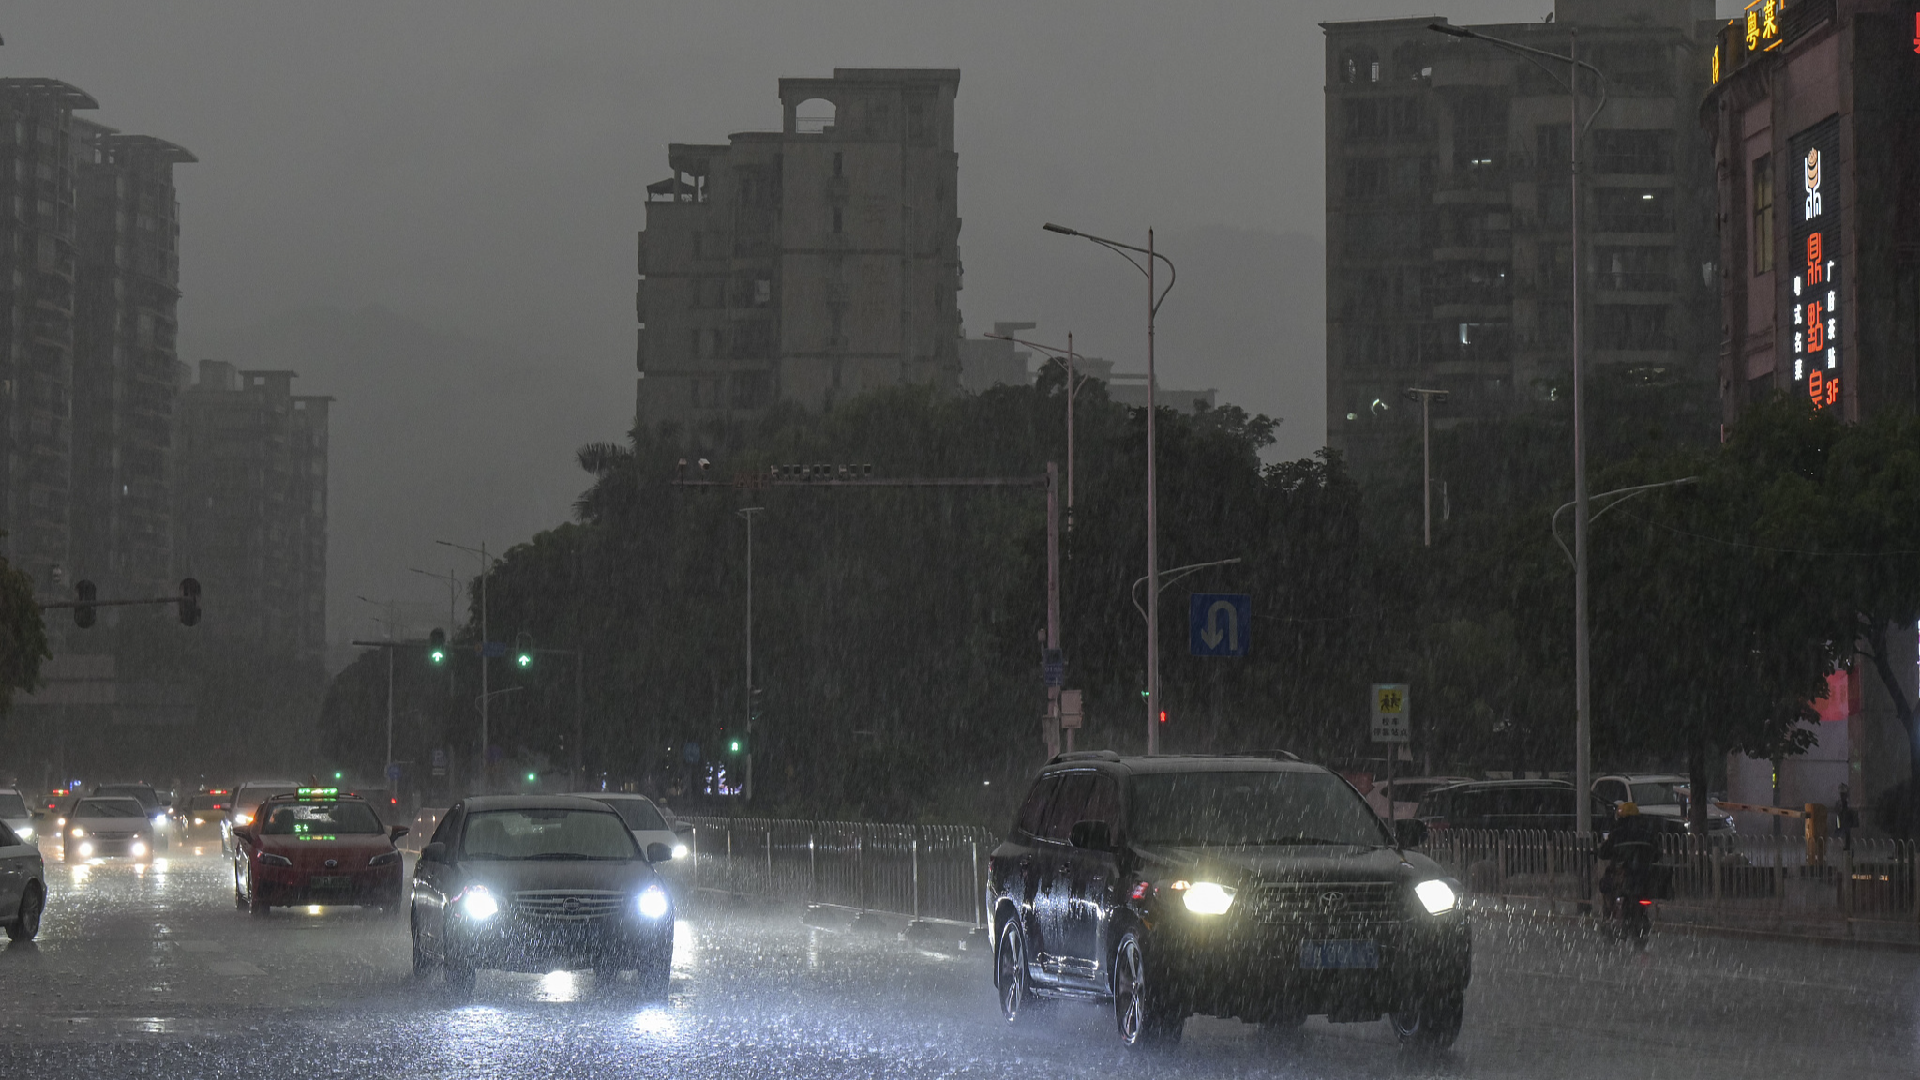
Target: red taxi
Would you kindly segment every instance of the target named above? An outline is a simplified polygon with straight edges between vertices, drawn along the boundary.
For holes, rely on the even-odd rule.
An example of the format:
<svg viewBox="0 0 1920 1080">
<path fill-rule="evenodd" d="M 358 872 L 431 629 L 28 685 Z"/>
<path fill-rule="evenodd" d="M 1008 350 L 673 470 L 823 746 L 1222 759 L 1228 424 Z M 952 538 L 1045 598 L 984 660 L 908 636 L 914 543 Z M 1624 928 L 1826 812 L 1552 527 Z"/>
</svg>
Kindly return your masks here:
<svg viewBox="0 0 1920 1080">
<path fill-rule="evenodd" d="M 403 858 L 393 842 L 410 830 L 405 826 L 384 827 L 368 800 L 332 787 L 305 787 L 264 800 L 250 824 L 235 828 L 234 884 L 236 905 L 263 917 L 275 906 L 328 905 L 377 906 L 385 915 L 399 912 L 404 894 Z"/>
</svg>

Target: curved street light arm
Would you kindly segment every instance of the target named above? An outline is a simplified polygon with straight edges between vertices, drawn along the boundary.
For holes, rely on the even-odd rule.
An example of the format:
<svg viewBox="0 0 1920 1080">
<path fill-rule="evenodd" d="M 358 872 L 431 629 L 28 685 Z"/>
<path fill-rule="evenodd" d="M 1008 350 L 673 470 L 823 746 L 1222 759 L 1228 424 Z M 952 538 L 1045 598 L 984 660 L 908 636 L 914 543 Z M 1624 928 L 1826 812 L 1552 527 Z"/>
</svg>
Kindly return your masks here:
<svg viewBox="0 0 1920 1080">
<path fill-rule="evenodd" d="M 1133 252 L 1149 256 L 1165 265 L 1169 272 L 1169 281 L 1153 301 L 1151 308 L 1155 315 L 1177 278 L 1177 269 L 1169 258 L 1160 252 L 1105 238 L 1049 222 L 1042 225 L 1043 230 L 1083 238 L 1114 251 L 1124 258 L 1145 276 L 1150 276 L 1147 267 L 1128 253 Z"/>
<path fill-rule="evenodd" d="M 1186 565 L 1161 572 L 1159 590 L 1164 592 L 1166 588 L 1183 578 L 1199 570 L 1219 566 L 1237 564 L 1243 560 L 1238 557 L 1234 558 Z M 1147 618 L 1145 609 L 1141 606 L 1138 596 L 1140 586 L 1148 579 L 1144 576 L 1134 580 L 1131 590 L 1133 604 L 1142 616 L 1143 620 Z"/>
<path fill-rule="evenodd" d="M 1571 64 L 1589 71 L 1600 80 L 1600 99 L 1594 110 L 1581 125 L 1583 135 L 1608 103 L 1608 80 L 1601 70 L 1587 62 L 1501 38 L 1481 34 L 1465 27 L 1429 23 L 1428 29 L 1454 38 L 1487 42 L 1522 56 L 1534 64 L 1570 94 L 1574 91 L 1568 79 L 1564 79 L 1544 63 L 1542 59 Z"/>
<path fill-rule="evenodd" d="M 1607 511 L 1645 492 L 1661 488 L 1674 487 L 1698 482 L 1701 477 L 1693 476 L 1664 482 L 1628 487 L 1590 495 L 1588 501 L 1614 496 L 1621 496 L 1588 516 L 1589 523 L 1597 519 Z M 1561 514 L 1576 505 L 1573 501 L 1558 506 L 1551 519 L 1551 527 L 1554 538 L 1571 564 L 1575 560 L 1558 532 L 1558 521 Z"/>
</svg>

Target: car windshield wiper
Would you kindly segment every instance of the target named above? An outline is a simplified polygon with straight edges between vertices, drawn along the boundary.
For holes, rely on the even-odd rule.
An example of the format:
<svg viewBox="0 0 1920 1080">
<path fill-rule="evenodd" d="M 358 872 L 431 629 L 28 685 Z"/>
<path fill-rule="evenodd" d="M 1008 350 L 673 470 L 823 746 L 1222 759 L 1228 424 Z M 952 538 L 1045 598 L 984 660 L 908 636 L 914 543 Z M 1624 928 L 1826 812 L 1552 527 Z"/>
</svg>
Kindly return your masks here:
<svg viewBox="0 0 1920 1080">
<path fill-rule="evenodd" d="M 1332 839 L 1299 835 L 1265 839 L 1256 843 L 1267 846 L 1290 845 L 1367 846 L 1376 846 L 1361 841 Z"/>
<path fill-rule="evenodd" d="M 545 852 L 524 857 L 529 861 L 542 860 L 572 860 L 593 861 L 617 859 L 617 856 L 604 856 L 570 852 Z"/>
</svg>

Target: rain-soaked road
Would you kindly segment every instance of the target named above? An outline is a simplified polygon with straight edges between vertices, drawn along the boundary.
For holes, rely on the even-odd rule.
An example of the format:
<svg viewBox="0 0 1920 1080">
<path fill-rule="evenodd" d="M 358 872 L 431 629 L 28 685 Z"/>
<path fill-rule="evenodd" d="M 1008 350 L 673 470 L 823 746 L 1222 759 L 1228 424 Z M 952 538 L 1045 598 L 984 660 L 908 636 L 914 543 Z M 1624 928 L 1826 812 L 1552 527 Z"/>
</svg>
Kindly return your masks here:
<svg viewBox="0 0 1920 1080">
<path fill-rule="evenodd" d="M 630 986 L 596 987 L 592 975 L 482 973 L 470 1002 L 410 978 L 404 922 L 365 912 L 279 912 L 262 921 L 235 910 L 223 862 L 189 855 L 142 868 L 120 863 L 48 867 L 52 898 L 40 941 L 0 949 L 0 1077 L 761 1077 L 1060 1077 L 1142 1075 L 1140 1060 L 1115 1046 L 1106 1012 L 1090 1005 L 1060 1005 L 1034 1025 L 1011 1031 L 997 1019 L 981 955 L 922 953 L 890 939 L 807 929 L 792 911 L 688 910 L 682 914 L 669 1001 L 643 1006 Z M 1153 1077 L 1644 1077 L 1913 1077 L 1920 1049 L 1920 958 L 1909 954 L 1659 935 L 1644 956 L 1624 952 L 1575 929 L 1481 921 L 1466 1030 L 1455 1050 L 1439 1055 L 1402 1052 L 1382 1023 L 1330 1026 L 1316 1019 L 1295 1035 L 1212 1019 L 1190 1020 L 1183 1044 L 1149 1057 Z"/>
</svg>

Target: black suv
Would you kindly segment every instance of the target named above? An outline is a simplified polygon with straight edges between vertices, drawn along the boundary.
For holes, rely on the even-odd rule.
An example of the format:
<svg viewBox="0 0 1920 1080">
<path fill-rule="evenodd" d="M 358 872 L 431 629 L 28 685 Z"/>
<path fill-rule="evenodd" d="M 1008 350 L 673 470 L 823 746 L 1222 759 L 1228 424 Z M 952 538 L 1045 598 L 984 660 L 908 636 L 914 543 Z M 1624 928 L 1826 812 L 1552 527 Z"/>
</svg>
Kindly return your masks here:
<svg viewBox="0 0 1920 1080">
<path fill-rule="evenodd" d="M 1165 756 L 1130 758 L 1098 751 L 1059 755 L 1036 778 L 1005 841 L 990 856 L 986 898 L 995 945 L 994 982 L 1006 1019 L 1020 1021 L 1037 995 L 1112 1000 L 1121 1041 L 1130 1046 L 1177 1039 L 1188 1014 L 1203 1013 L 1292 1026 L 1317 1013 L 1337 1022 L 1372 1021 L 1387 1013 L 1402 1041 L 1449 1046 L 1460 1029 L 1472 947 L 1459 887 L 1429 858 L 1401 849 L 1360 795 L 1337 773 L 1277 756 Z"/>
<path fill-rule="evenodd" d="M 1448 829 L 1573 831 L 1576 827 L 1577 800 L 1573 783 L 1552 779 L 1470 781 L 1432 790 L 1422 795 L 1415 815 L 1427 831 L 1438 832 Z M 1594 796 L 1590 800 L 1592 821 L 1603 831 L 1613 818 L 1613 808 Z"/>
</svg>

